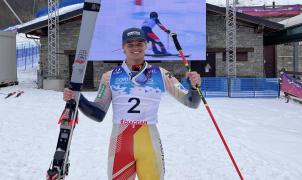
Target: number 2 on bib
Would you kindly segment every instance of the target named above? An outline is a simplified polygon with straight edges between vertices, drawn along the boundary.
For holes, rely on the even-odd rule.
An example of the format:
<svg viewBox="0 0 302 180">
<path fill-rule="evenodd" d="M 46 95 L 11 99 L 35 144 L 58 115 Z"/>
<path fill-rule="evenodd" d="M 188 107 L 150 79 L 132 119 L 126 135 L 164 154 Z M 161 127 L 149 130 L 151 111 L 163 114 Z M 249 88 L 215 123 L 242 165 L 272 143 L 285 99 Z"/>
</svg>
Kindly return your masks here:
<svg viewBox="0 0 302 180">
<path fill-rule="evenodd" d="M 140 103 L 140 99 L 139 98 L 135 98 L 133 97 L 129 99 L 128 102 L 136 101 L 135 102 L 135 103 L 128 111 L 128 113 L 140 113 L 140 110 L 136 110 L 134 109 L 138 107 Z"/>
</svg>

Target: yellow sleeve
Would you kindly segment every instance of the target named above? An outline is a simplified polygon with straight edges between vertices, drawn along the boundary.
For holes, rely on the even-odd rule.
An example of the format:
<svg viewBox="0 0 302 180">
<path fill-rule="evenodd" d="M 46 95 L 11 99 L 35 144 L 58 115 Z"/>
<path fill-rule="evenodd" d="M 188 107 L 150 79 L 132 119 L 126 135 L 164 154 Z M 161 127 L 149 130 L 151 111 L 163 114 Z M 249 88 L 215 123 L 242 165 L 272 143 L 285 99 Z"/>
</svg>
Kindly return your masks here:
<svg viewBox="0 0 302 180">
<path fill-rule="evenodd" d="M 187 89 L 174 77 L 172 73 L 162 68 L 160 68 L 163 77 L 165 88 L 165 90 L 171 95 L 178 101 L 183 104 L 191 108 L 197 108 L 199 105 L 201 101 L 201 98 L 196 90 L 191 89 Z"/>
</svg>

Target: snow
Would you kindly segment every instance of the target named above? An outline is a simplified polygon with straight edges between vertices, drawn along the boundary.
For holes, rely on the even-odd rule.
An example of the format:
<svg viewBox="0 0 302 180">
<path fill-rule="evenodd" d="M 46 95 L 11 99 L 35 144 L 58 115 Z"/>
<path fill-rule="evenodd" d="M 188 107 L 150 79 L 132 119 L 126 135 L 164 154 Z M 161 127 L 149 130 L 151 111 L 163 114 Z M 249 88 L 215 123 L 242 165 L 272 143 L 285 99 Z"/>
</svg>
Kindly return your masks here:
<svg viewBox="0 0 302 180">
<path fill-rule="evenodd" d="M 302 138 L 301 104 L 291 102 L 286 104 L 284 99 L 216 98 L 208 98 L 207 101 L 245 179 L 282 180 L 292 180 L 301 179 L 302 173 L 300 166 L 302 162 Z M 54 153 L 60 126 L 56 124 L 65 104 L 62 99 L 62 92 L 36 89 L 36 68 L 24 70 L 18 70 L 20 85 L 0 88 L 0 112 L 1 116 L 0 123 L 0 179 L 13 180 L 23 180 L 44 179 Z M 164 95 L 160 106 L 158 127 L 161 134 L 165 155 L 166 173 L 166 179 L 171 180 L 215 180 L 219 179 L 230 180 L 239 179 L 237 174 L 205 109 L 202 104 L 198 109 L 189 109 L 178 103 L 168 95 Z M 102 123 L 97 123 L 89 119 L 80 113 L 80 121 L 75 130 L 72 142 L 70 158 L 71 164 L 69 176 L 65 179 L 80 180 L 86 179 L 93 180 L 107 179 L 107 152 L 112 123 L 112 111 L 110 106 L 107 116 Z M 4 100 L 4 94 L 22 89 L 24 94 L 18 98 L 12 97 Z M 96 96 L 96 92 L 83 92 L 85 96 L 91 100 Z"/>
</svg>

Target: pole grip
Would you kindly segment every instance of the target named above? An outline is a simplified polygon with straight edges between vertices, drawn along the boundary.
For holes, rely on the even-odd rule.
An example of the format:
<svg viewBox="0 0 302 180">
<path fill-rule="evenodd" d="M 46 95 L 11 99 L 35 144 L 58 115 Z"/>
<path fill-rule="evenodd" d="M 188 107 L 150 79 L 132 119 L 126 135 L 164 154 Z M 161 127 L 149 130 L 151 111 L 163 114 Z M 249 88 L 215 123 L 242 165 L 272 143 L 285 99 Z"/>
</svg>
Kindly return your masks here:
<svg viewBox="0 0 302 180">
<path fill-rule="evenodd" d="M 171 33 L 171 37 L 172 37 L 174 43 L 177 50 L 178 51 L 182 50 L 182 49 L 179 43 L 177 38 L 177 34 L 175 33 Z"/>
</svg>

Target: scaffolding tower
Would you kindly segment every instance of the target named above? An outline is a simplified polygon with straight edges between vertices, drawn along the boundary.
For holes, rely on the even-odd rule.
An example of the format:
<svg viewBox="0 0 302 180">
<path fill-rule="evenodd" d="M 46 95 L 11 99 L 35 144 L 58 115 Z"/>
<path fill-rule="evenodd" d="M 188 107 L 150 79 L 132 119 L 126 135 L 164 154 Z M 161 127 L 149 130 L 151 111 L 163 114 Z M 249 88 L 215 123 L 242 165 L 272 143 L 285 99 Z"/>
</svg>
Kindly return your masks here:
<svg viewBox="0 0 302 180">
<path fill-rule="evenodd" d="M 236 5 L 237 1 L 235 0 L 226 0 L 226 73 L 227 77 L 236 77 L 236 42 L 237 44 L 236 37 Z"/>
<path fill-rule="evenodd" d="M 58 52 L 59 46 L 59 1 L 57 0 L 48 0 L 48 77 L 51 78 L 58 78 L 59 74 L 58 75 L 59 69 L 59 64 L 58 59 L 59 61 L 57 50 Z"/>
</svg>

